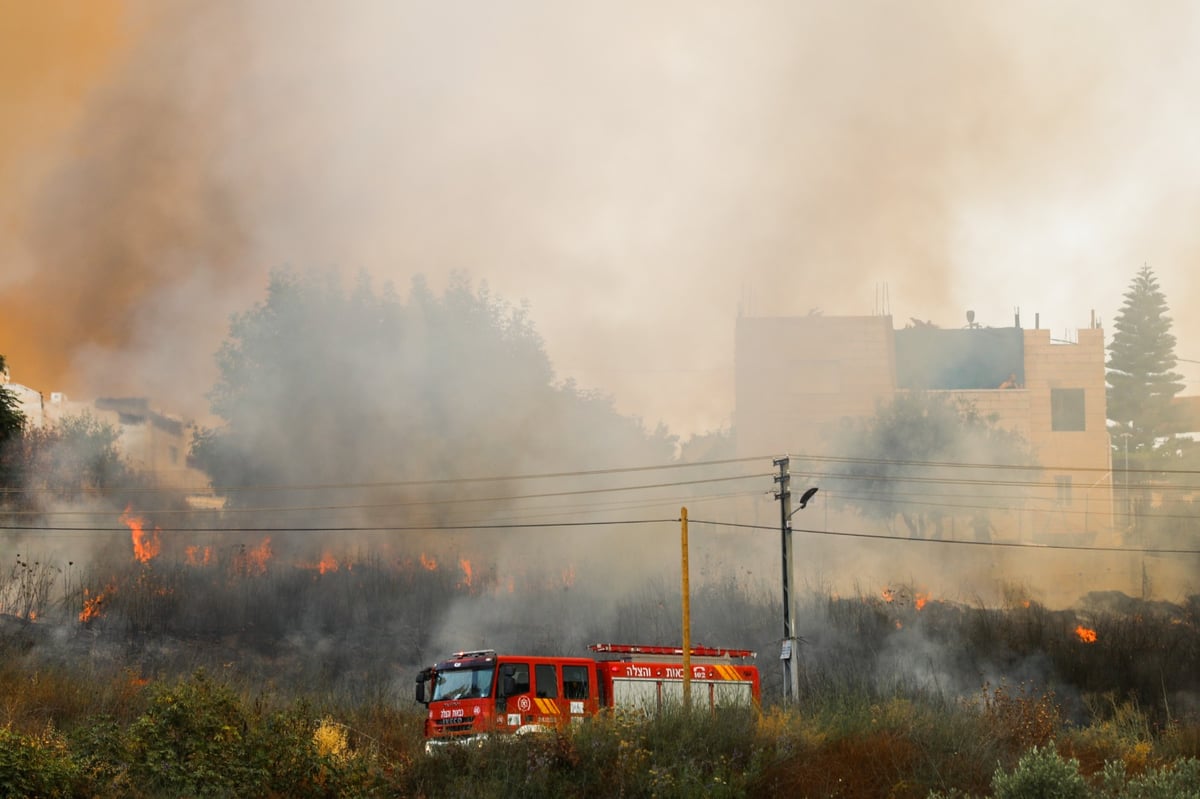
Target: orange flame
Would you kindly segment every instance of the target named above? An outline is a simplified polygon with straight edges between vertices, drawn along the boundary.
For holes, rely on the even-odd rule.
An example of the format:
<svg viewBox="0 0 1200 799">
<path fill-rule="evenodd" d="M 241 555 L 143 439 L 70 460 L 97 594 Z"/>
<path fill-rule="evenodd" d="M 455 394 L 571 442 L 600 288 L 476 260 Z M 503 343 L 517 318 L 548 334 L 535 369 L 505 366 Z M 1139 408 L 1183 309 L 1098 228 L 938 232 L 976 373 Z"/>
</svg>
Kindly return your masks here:
<svg viewBox="0 0 1200 799">
<path fill-rule="evenodd" d="M 235 560 L 234 568 L 237 573 L 248 575 L 260 575 L 265 574 L 268 562 L 272 555 L 269 535 L 257 546 L 249 549 L 243 548 Z"/>
<path fill-rule="evenodd" d="M 140 517 L 131 514 L 131 506 L 127 506 L 125 510 L 119 518 L 131 531 L 132 542 L 135 558 L 142 563 L 146 563 L 160 553 L 161 543 L 159 535 L 160 531 L 158 527 L 154 528 L 152 532 L 148 534 L 144 531 L 145 520 Z"/>
<path fill-rule="evenodd" d="M 423 553 L 420 556 L 420 563 L 423 568 L 428 571 L 436 571 L 438 567 L 436 558 L 428 557 Z"/>
<path fill-rule="evenodd" d="M 93 597 L 85 586 L 83 590 L 84 601 L 83 608 L 78 617 L 80 622 L 89 622 L 101 616 L 104 602 L 115 591 L 115 587 L 110 584 L 103 592 L 97 592 Z"/>
<path fill-rule="evenodd" d="M 885 588 L 881 590 L 881 595 L 885 602 L 890 603 L 894 601 L 896 597 L 895 592 L 889 588 Z"/>
<path fill-rule="evenodd" d="M 1080 640 L 1086 643 L 1095 643 L 1097 639 L 1097 635 L 1095 630 L 1080 625 L 1075 628 L 1075 633 Z"/>
<path fill-rule="evenodd" d="M 212 549 L 209 545 L 202 549 L 197 546 L 193 545 L 185 548 L 186 560 L 188 566 L 206 566 L 210 565 L 212 557 Z"/>
<path fill-rule="evenodd" d="M 325 574 L 329 572 L 337 572 L 339 568 L 339 562 L 334 558 L 330 552 L 325 551 L 317 567 L 320 574 Z"/>
<path fill-rule="evenodd" d="M 928 593 L 924 593 L 918 592 L 915 596 L 914 603 L 915 601 L 915 606 L 918 611 L 923 609 L 927 603 L 929 599 Z"/>
<path fill-rule="evenodd" d="M 465 559 L 460 559 L 459 564 L 464 574 L 464 581 L 460 584 L 464 587 L 469 588 L 472 586 L 473 576 L 472 566 L 469 560 Z"/>
</svg>

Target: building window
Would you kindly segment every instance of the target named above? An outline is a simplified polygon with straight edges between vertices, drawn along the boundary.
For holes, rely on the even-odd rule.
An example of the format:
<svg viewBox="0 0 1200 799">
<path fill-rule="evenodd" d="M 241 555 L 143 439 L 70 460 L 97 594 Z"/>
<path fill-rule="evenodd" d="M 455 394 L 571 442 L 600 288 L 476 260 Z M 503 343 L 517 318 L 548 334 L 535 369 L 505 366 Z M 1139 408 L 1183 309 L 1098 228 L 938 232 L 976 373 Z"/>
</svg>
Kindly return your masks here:
<svg viewBox="0 0 1200 799">
<path fill-rule="evenodd" d="M 1071 505 L 1072 476 L 1055 476 L 1056 494 L 1055 503 L 1061 505 Z"/>
<path fill-rule="evenodd" d="M 1081 387 L 1071 389 L 1051 389 L 1051 431 L 1085 431 L 1085 392 Z"/>
</svg>

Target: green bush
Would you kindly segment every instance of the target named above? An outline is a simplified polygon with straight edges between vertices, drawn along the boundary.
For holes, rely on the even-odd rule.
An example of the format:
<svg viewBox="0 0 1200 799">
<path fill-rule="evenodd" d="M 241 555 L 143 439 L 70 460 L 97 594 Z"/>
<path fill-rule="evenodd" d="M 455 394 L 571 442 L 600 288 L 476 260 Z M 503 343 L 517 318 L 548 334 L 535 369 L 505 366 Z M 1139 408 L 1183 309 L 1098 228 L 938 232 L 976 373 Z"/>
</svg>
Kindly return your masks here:
<svg viewBox="0 0 1200 799">
<path fill-rule="evenodd" d="M 1102 783 L 1107 795 L 1116 799 L 1200 799 L 1200 760 L 1190 758 L 1162 768 L 1151 768 L 1139 777 L 1127 778 L 1125 763 L 1119 760 L 1106 763 L 1102 773 Z"/>
<path fill-rule="evenodd" d="M 992 779 L 992 788 L 995 799 L 1088 799 L 1092 794 L 1079 771 L 1077 760 L 1062 760 L 1052 744 L 1042 748 L 1034 747 L 1020 759 L 1012 772 L 1008 773 L 998 768 Z"/>
<path fill-rule="evenodd" d="M 176 795 L 207 796 L 251 795 L 260 792 L 267 775 L 249 756 L 246 744 L 247 720 L 239 700 L 229 687 L 214 682 L 199 670 L 191 679 L 155 689 L 148 710 L 129 727 L 130 772 L 135 782 L 152 791 Z"/>
<path fill-rule="evenodd" d="M 0 728 L 0 797 L 68 797 L 78 795 L 80 786 L 80 769 L 72 759 L 65 740 L 49 726 L 40 733 L 32 735 L 23 734 L 7 726 Z"/>
</svg>

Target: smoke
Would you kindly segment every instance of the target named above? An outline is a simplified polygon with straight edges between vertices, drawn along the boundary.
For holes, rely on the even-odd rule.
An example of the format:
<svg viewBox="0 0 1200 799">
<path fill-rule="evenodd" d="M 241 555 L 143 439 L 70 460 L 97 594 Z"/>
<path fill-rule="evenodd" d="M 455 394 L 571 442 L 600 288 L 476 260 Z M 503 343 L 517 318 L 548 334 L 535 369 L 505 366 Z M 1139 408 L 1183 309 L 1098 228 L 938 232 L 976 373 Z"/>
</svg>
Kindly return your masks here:
<svg viewBox="0 0 1200 799">
<path fill-rule="evenodd" d="M 23 11 L 16 27 L 49 54 L 18 62 L 4 89 L 26 109 L 23 134 L 4 141 L 0 164 L 21 178 L 6 183 L 1 335 L 17 381 L 84 394 L 148 393 L 185 412 L 199 413 L 228 314 L 258 299 L 267 269 L 286 263 L 360 270 L 404 284 L 417 271 L 437 282 L 462 269 L 514 301 L 526 298 L 559 373 L 614 394 L 621 409 L 685 434 L 720 427 L 731 413 L 733 317 L 738 313 L 868 313 L 885 283 L 892 313 L 954 323 L 971 306 L 984 324 L 1007 324 L 1016 305 L 1057 329 L 1085 325 L 1091 308 L 1110 321 L 1129 278 L 1143 261 L 1153 265 L 1176 309 L 1191 295 L 1196 169 L 1181 92 L 1200 62 L 1190 46 L 1200 17 L 1189 4 L 1095 11 L 1083 3 L 990 6 L 772 3 L 751 9 L 689 4 L 573 9 L 539 0 L 495 10 L 466 2 L 315 4 L 301 12 L 279 0 L 232 6 L 125 3 L 89 12 Z M 1180 354 L 1188 358 L 1193 322 L 1179 318 Z"/>
<path fill-rule="evenodd" d="M 261 302 L 268 270 L 285 264 L 366 273 L 404 287 L 419 273 L 438 291 L 460 270 L 513 303 L 525 300 L 558 376 L 614 395 L 618 409 L 686 435 L 726 426 L 733 409 L 733 333 L 736 314 L 863 314 L 879 310 L 954 326 L 971 307 L 982 325 L 1009 324 L 1015 306 L 1056 330 L 1085 325 L 1092 308 L 1109 323 L 1136 268 L 1149 262 L 1175 310 L 1179 355 L 1195 359 L 1196 322 L 1182 314 L 1195 290 L 1197 156 L 1189 116 L 1200 59 L 1194 47 L 1200 12 L 1183 2 L 1095 10 L 1094 4 L 820 3 L 705 4 L 613 2 L 585 9 L 543 0 L 505 4 L 401 2 L 192 4 L 102 3 L 24 6 L 0 34 L 0 101 L 14 124 L 0 125 L 0 343 L 16 382 L 79 396 L 148 395 L 162 408 L 202 418 L 230 315 Z M 626 572 L 597 571 L 615 593 L 631 587 L 635 571 L 663 561 L 674 541 L 639 550 L 636 529 L 619 546 Z M 778 561 L 770 532 L 736 544 L 758 574 L 774 576 Z M 613 545 L 591 536 L 576 547 L 578 569 L 611 561 Z M 836 575 L 887 566 L 817 551 Z M 498 558 L 513 569 L 530 555 L 514 548 Z M 754 511 L 773 525 L 775 506 L 764 499 Z M 446 625 L 460 630 L 464 607 Z"/>
</svg>

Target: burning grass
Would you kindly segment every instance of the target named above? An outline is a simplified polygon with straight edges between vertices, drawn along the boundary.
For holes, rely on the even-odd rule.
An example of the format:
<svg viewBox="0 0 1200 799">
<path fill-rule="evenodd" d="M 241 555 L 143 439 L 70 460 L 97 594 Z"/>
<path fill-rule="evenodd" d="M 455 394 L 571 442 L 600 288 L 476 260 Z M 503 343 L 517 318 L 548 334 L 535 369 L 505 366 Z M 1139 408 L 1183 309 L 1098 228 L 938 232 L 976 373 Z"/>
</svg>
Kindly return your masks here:
<svg viewBox="0 0 1200 799">
<path fill-rule="evenodd" d="M 615 600 L 568 568 L 545 574 L 511 572 L 456 550 L 401 553 L 384 546 L 355 551 L 311 550 L 281 535 L 161 545 L 154 558 L 139 558 L 130 532 L 87 568 L 20 555 L 0 586 L 7 614 L 0 618 L 0 723 L 14 746 L 45 750 L 48 768 L 75 768 L 89 795 L 154 794 L 191 788 L 119 763 L 150 757 L 151 718 L 165 698 L 220 705 L 216 712 L 243 732 L 212 757 L 231 757 L 271 737 L 288 742 L 270 768 L 300 769 L 310 781 L 286 785 L 299 793 L 340 784 L 417 796 L 447 795 L 470 784 L 476 795 L 762 795 L 767 794 L 924 796 L 931 790 L 987 793 L 997 763 L 1010 770 L 1031 747 L 1057 747 L 1090 781 L 1118 760 L 1131 778 L 1200 755 L 1200 636 L 1197 632 L 1197 596 L 1178 606 L 1107 595 L 1089 597 L 1075 609 L 1055 612 L 1025 598 L 998 609 L 953 602 L 914 587 L 892 586 L 845 597 L 812 592 L 798 597 L 800 713 L 778 706 L 782 686 L 777 662 L 778 610 L 775 593 L 731 580 L 702 580 L 693 586 L 693 641 L 757 649 L 767 707 L 760 720 L 663 720 L 660 725 L 598 724 L 564 735 L 430 761 L 420 756 L 420 714 L 409 693 L 414 669 L 457 646 L 492 645 L 515 651 L 570 654 L 597 640 L 674 641 L 679 638 L 678 589 L 663 579 L 646 583 Z M 211 685 L 185 687 L 200 667 Z M 207 735 L 184 725 L 180 737 Z M 443 627 L 462 637 L 447 641 Z"/>
</svg>

